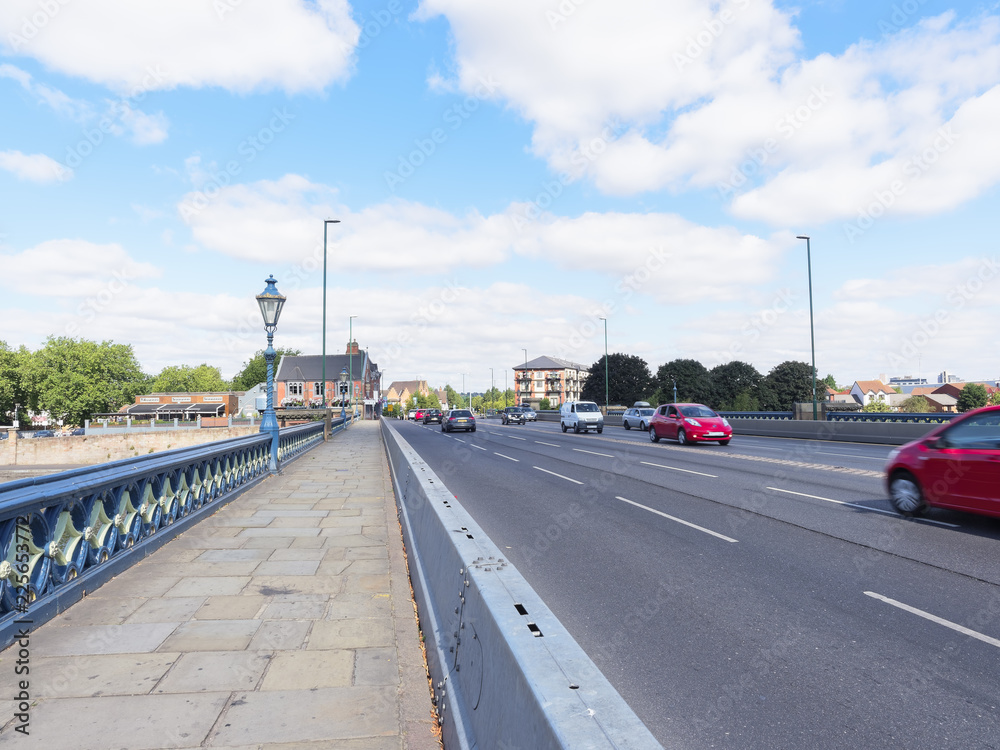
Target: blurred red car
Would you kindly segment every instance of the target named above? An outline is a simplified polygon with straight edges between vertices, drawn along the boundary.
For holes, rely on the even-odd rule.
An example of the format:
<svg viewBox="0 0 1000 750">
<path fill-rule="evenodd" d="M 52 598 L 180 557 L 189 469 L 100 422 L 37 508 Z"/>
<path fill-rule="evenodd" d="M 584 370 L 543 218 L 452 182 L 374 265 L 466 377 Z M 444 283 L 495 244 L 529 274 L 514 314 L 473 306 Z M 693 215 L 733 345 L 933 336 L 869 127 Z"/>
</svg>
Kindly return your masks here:
<svg viewBox="0 0 1000 750">
<path fill-rule="evenodd" d="M 426 411 L 425 409 L 418 409 L 414 414 L 413 419 L 417 422 L 422 422 L 424 418 Z"/>
<path fill-rule="evenodd" d="M 1000 406 L 990 406 L 968 412 L 935 429 L 924 437 L 891 451 L 886 466 L 886 483 L 893 506 L 903 515 L 917 515 L 928 507 L 941 507 L 1000 517 Z"/>
<path fill-rule="evenodd" d="M 683 403 L 677 404 L 660 405 L 649 419 L 649 437 L 652 442 L 657 442 L 662 438 L 676 439 L 681 445 L 690 444 L 702 441 L 714 441 L 726 446 L 732 438 L 732 428 L 727 420 L 708 407 L 700 404 Z"/>
</svg>

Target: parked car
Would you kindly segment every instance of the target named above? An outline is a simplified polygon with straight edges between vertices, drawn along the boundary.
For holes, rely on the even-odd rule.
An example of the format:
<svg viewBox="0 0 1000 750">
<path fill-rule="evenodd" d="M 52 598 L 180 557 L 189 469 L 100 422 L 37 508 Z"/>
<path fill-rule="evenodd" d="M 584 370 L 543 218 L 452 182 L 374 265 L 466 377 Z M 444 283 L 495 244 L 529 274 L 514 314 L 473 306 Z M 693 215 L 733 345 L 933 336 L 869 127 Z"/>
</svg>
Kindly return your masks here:
<svg viewBox="0 0 1000 750">
<path fill-rule="evenodd" d="M 432 408 L 426 410 L 423 414 L 423 424 L 428 424 L 432 422 L 442 423 L 443 415 L 441 410 L 436 408 Z"/>
<path fill-rule="evenodd" d="M 523 409 L 522 407 L 513 406 L 511 407 L 506 407 L 501 414 L 502 424 L 525 424 L 526 420 Z"/>
<path fill-rule="evenodd" d="M 441 424 L 441 432 L 450 432 L 454 430 L 464 430 L 476 432 L 476 420 L 472 412 L 466 409 L 454 409 L 447 412 Z"/>
<path fill-rule="evenodd" d="M 901 514 L 909 516 L 918 515 L 928 507 L 941 507 L 1000 517 L 1000 406 L 989 406 L 969 412 L 933 430 L 924 437 L 893 450 L 888 457 L 886 467 L 886 482 L 892 504 Z"/>
<path fill-rule="evenodd" d="M 624 429 L 629 430 L 635 427 L 644 432 L 647 430 L 650 419 L 655 412 L 655 409 L 648 407 L 633 407 L 626 410 L 622 417 L 622 422 Z"/>
<path fill-rule="evenodd" d="M 721 445 L 728 445 L 732 437 L 732 428 L 727 420 L 705 405 L 699 404 L 671 404 L 658 406 L 653 416 L 649 418 L 648 432 L 651 442 L 657 442 L 662 438 L 676 439 L 682 445 L 704 441 L 717 442 Z"/>
<path fill-rule="evenodd" d="M 522 408 L 526 423 L 527 422 L 537 422 L 537 413 L 529 406 L 522 406 Z"/>
<path fill-rule="evenodd" d="M 51 430 L 46 429 L 34 432 L 31 436 L 34 438 L 42 438 L 55 437 L 56 433 Z"/>
<path fill-rule="evenodd" d="M 407 415 L 407 419 L 410 420 L 414 420 L 417 412 L 416 410 L 409 410 Z"/>
<path fill-rule="evenodd" d="M 81 436 L 86 434 L 86 430 L 82 427 L 71 429 L 67 434 L 71 436 Z"/>
<path fill-rule="evenodd" d="M 563 433 L 570 429 L 577 433 L 584 432 L 594 429 L 599 433 L 603 433 L 604 419 L 599 407 L 595 402 L 587 401 L 565 402 L 560 408 L 560 425 Z"/>
</svg>

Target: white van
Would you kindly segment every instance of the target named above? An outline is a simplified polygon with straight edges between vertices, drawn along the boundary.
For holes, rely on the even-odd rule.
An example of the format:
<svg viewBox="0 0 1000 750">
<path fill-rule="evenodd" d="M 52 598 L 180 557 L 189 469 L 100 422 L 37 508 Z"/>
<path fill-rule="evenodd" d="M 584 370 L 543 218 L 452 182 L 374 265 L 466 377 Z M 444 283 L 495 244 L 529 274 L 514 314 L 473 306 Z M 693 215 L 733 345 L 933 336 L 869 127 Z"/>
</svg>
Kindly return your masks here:
<svg viewBox="0 0 1000 750">
<path fill-rule="evenodd" d="M 560 421 L 562 432 L 566 433 L 568 429 L 573 429 L 575 433 L 584 432 L 593 429 L 599 433 L 603 433 L 604 418 L 597 404 L 591 401 L 577 401 L 564 403 L 560 408 Z"/>
</svg>

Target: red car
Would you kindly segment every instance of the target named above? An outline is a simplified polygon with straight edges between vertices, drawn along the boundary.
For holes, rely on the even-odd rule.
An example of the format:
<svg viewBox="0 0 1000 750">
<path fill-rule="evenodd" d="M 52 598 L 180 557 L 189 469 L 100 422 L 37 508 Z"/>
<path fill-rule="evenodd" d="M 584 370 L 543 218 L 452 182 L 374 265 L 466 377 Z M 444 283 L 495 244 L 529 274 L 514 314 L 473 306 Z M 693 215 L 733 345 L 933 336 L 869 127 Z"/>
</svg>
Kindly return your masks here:
<svg viewBox="0 0 1000 750">
<path fill-rule="evenodd" d="M 415 422 L 422 422 L 424 418 L 426 411 L 425 409 L 418 409 L 415 413 L 413 418 Z"/>
<path fill-rule="evenodd" d="M 917 515 L 928 507 L 942 507 L 1000 517 L 1000 406 L 989 406 L 969 412 L 934 430 L 919 440 L 911 442 L 891 452 L 886 464 L 886 481 L 892 504 L 903 515 Z"/>
<path fill-rule="evenodd" d="M 663 405 L 659 406 L 653 416 L 649 418 L 649 437 L 652 442 L 658 442 L 662 438 L 676 439 L 680 445 L 691 444 L 702 441 L 714 441 L 726 446 L 732 438 L 732 429 L 727 420 L 705 405 L 684 403 Z"/>
</svg>

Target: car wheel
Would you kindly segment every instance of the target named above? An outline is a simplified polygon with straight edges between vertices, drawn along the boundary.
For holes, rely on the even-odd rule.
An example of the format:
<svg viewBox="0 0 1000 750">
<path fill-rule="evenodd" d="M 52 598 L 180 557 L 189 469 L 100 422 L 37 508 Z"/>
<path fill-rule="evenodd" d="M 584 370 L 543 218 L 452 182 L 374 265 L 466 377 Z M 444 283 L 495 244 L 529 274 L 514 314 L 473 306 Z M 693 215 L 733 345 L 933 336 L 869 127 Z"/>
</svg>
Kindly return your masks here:
<svg viewBox="0 0 1000 750">
<path fill-rule="evenodd" d="M 719 445 L 724 446 L 728 445 L 730 442 L 729 438 L 725 440 L 723 440 L 719 441 Z"/>
<path fill-rule="evenodd" d="M 603 432 L 603 428 L 602 427 L 598 427 L 600 428 L 597 428 L 597 433 L 600 434 Z"/>
<path fill-rule="evenodd" d="M 639 429 L 643 431 L 644 431 L 647 429 L 647 425 L 643 422 L 640 422 Z"/>
<path fill-rule="evenodd" d="M 561 430 L 564 434 L 565 433 L 567 432 L 567 428 L 565 424 L 561 422 L 560 424 L 561 426 Z"/>
<path fill-rule="evenodd" d="M 472 427 L 470 431 L 472 432 L 476 432 L 476 427 Z"/>
<path fill-rule="evenodd" d="M 581 430 L 579 422 L 577 422 L 574 426 L 574 430 L 575 434 L 579 434 Z"/>
<path fill-rule="evenodd" d="M 656 433 L 655 428 L 651 426 L 648 431 L 649 435 L 650 441 L 654 443 L 658 443 L 660 439 Z"/>
<path fill-rule="evenodd" d="M 627 422 L 629 421 L 623 421 L 623 426 L 625 430 L 630 430 L 631 428 L 629 423 Z"/>
<path fill-rule="evenodd" d="M 678 430 L 677 437 L 677 442 L 681 445 L 686 445 L 690 443 L 683 428 Z"/>
<path fill-rule="evenodd" d="M 913 516 L 918 515 L 925 510 L 926 506 L 922 491 L 916 478 L 908 472 L 898 472 L 892 479 L 890 483 L 890 498 L 893 505 L 899 513 L 905 516 Z"/>
</svg>

